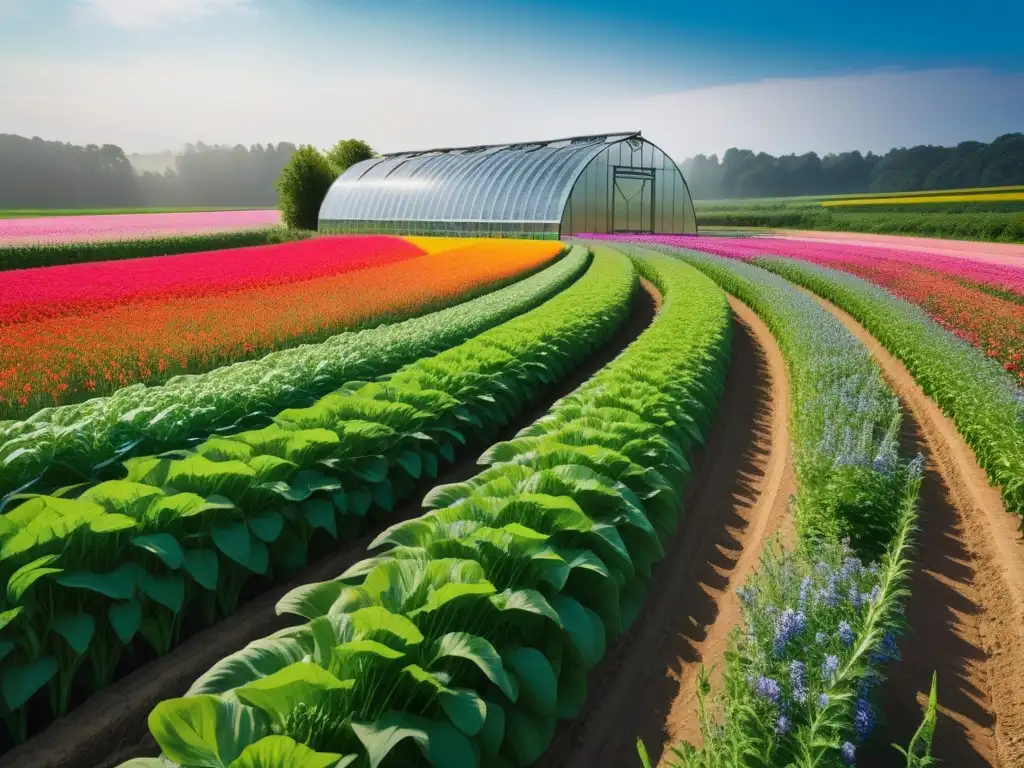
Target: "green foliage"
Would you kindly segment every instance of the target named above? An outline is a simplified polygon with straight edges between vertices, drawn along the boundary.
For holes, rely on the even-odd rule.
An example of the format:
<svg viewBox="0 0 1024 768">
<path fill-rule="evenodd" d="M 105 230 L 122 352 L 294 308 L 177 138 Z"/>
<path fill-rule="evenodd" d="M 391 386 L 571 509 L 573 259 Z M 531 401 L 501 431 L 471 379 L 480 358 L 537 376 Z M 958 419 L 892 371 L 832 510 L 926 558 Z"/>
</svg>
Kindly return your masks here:
<svg viewBox="0 0 1024 768">
<path fill-rule="evenodd" d="M 364 160 L 373 158 L 376 154 L 369 144 L 359 139 L 352 138 L 340 140 L 327 152 L 327 158 L 334 167 L 336 174 L 340 175 L 350 167 Z"/>
<path fill-rule="evenodd" d="M 244 584 L 255 574 L 280 579 L 305 564 L 308 549 L 328 536 L 340 538 L 362 530 L 369 512 L 383 514 L 414 491 L 423 467 L 448 463 L 463 446 L 486 444 L 500 428 L 603 343 L 625 319 L 636 282 L 635 271 L 626 257 L 612 253 L 598 256 L 582 278 L 546 303 L 434 356 L 423 358 L 373 382 L 351 382 L 305 407 L 282 410 L 266 427 L 208 439 L 189 449 L 127 460 L 124 479 L 106 481 L 61 497 L 32 495 L 0 518 L 0 583 L 9 585 L 0 610 L 22 609 L 0 633 L 15 648 L 0 664 L 0 677 L 49 656 L 59 661 L 52 694 L 55 715 L 65 709 L 72 682 L 83 663 L 94 667 L 93 687 L 104 685 L 125 647 L 122 638 L 138 632 L 159 656 L 175 645 L 184 614 L 206 622 L 232 613 Z M 423 640 L 410 620 L 368 605 L 352 614 L 353 627 L 397 638 L 403 644 Z M 466 568 L 459 584 L 439 585 L 417 609 L 424 617 L 444 613 L 451 602 L 495 591 Z M 471 718 L 461 692 L 439 692 L 442 705 Z M 102 617 L 94 638 L 73 620 L 84 615 Z M 7 704 L 19 716 L 22 702 Z M 373 500 L 357 508 L 355 498 Z M 41 672 L 31 681 L 45 684 Z"/>
<path fill-rule="evenodd" d="M 793 506 L 799 542 L 794 552 L 767 550 L 757 571 L 740 591 L 744 619 L 731 638 L 721 690 L 712 699 L 708 670 L 702 669 L 698 682 L 698 713 L 704 744 L 699 750 L 686 743 L 674 748 L 670 764 L 690 768 L 748 768 L 836 766 L 852 762 L 856 741 L 865 737 L 874 715 L 866 691 L 882 680 L 880 665 L 898 656 L 894 635 L 899 629 L 921 473 L 921 459 L 906 463 L 896 453 L 901 419 L 899 407 L 870 354 L 834 316 L 788 282 L 753 264 L 677 249 L 666 249 L 702 271 L 757 312 L 776 337 L 787 365 L 792 400 L 790 418 L 798 492 Z M 866 568 L 846 544 L 850 540 L 858 553 L 879 561 Z"/>
<path fill-rule="evenodd" d="M 855 317 L 883 346 L 904 363 L 924 392 L 931 397 L 954 423 L 986 472 L 991 483 L 999 487 L 1008 510 L 1024 517 L 1024 392 L 998 363 L 936 324 L 919 308 L 890 294 L 881 288 L 851 275 L 826 268 L 786 259 L 758 259 L 759 264 L 831 301 Z"/>
<path fill-rule="evenodd" d="M 740 206 L 727 210 L 697 210 L 698 225 L 702 227 L 757 227 L 911 235 L 968 240 L 1024 242 L 1024 213 L 1009 211 L 1000 212 L 984 211 L 946 212 L 890 211 L 843 212 L 826 210 L 818 206 L 797 207 L 783 206 L 763 207 Z"/>
<path fill-rule="evenodd" d="M 279 243 L 310 237 L 313 232 L 276 227 L 258 230 L 200 233 L 188 235 L 170 235 L 145 238 L 89 242 L 47 243 L 24 245 L 0 245 L 0 270 L 21 269 L 100 261 L 130 259 Z"/>
<path fill-rule="evenodd" d="M 425 502 L 430 509 L 423 517 L 391 526 L 370 547 L 381 552 L 331 581 L 301 588 L 280 601 L 279 612 L 298 612 L 308 622 L 260 641 L 219 663 L 182 698 L 159 705 L 198 713 L 210 695 L 221 701 L 250 700 L 253 718 L 274 718 L 281 735 L 318 752 L 358 754 L 363 765 L 527 766 L 537 759 L 552 740 L 558 719 L 572 717 L 586 696 L 586 673 L 633 620 L 665 537 L 670 534 L 681 512 L 680 494 L 689 477 L 687 457 L 703 442 L 723 390 L 730 346 L 731 321 L 724 296 L 713 283 L 682 263 L 652 253 L 638 266 L 663 291 L 664 303 L 654 323 L 611 364 L 510 441 L 494 445 L 480 461 L 487 467 L 468 482 L 434 489 Z M 314 666 L 322 669 L 298 700 L 284 694 L 256 702 L 242 692 L 256 684 L 273 689 L 275 676 Z M 179 742 L 179 726 L 157 710 L 150 726 L 165 752 Z M 598 249 L 598 261 L 612 256 Z"/>
<path fill-rule="evenodd" d="M 794 509 L 801 540 L 835 542 L 849 537 L 858 553 L 873 559 L 882 553 L 893 539 L 908 476 L 896 453 L 901 419 L 899 407 L 869 352 L 834 316 L 784 279 L 750 263 L 690 251 L 666 249 L 698 268 L 756 311 L 776 337 L 787 364 L 792 400 L 791 428 L 795 452 L 794 465 L 800 491 Z"/>
<path fill-rule="evenodd" d="M 279 195 L 279 206 L 284 224 L 293 229 L 317 230 L 319 210 L 327 192 L 337 175 L 330 160 L 313 145 L 302 145 L 297 149 L 283 169 L 276 185 Z"/>
<path fill-rule="evenodd" d="M 371 380 L 425 356 L 436 354 L 542 303 L 575 280 L 589 264 L 589 253 L 579 247 L 551 267 L 502 289 L 488 285 L 488 294 L 421 317 L 361 331 L 342 333 L 322 342 L 274 352 L 256 360 L 237 363 L 202 374 L 178 376 L 159 386 L 133 385 L 88 402 L 43 409 L 22 421 L 0 421 L 0 497 L 28 483 L 39 494 L 87 480 L 114 476 L 119 459 L 182 447 L 190 440 L 233 433 L 270 423 L 271 415 L 286 408 L 307 405 L 351 380 Z"/>
</svg>

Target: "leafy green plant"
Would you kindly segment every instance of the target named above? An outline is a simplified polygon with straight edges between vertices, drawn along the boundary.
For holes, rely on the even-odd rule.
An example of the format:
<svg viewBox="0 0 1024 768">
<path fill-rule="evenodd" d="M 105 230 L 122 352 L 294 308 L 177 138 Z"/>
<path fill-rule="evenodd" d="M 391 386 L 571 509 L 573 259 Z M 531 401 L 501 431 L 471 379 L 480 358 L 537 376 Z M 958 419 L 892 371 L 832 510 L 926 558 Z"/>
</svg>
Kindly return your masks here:
<svg viewBox="0 0 1024 768">
<path fill-rule="evenodd" d="M 921 387 L 950 418 L 971 448 L 993 484 L 999 487 L 1008 510 L 1024 517 L 1024 392 L 998 363 L 936 324 L 919 308 L 890 294 L 883 289 L 849 274 L 802 262 L 773 258 L 758 260 L 758 264 L 831 301 L 855 317 L 883 346 L 904 363 Z"/>
<path fill-rule="evenodd" d="M 331 161 L 313 145 L 302 145 L 297 149 L 283 169 L 276 185 L 279 195 L 279 206 L 284 224 L 293 229 L 317 230 L 320 207 L 331 185 L 337 177 L 337 173 Z"/>
<path fill-rule="evenodd" d="M 207 439 L 193 448 L 125 461 L 126 477 L 83 488 L 79 486 L 51 496 L 30 495 L 0 519 L 0 580 L 8 586 L 0 607 L 6 620 L 0 638 L 6 653 L 0 660 L 0 690 L 15 737 L 23 737 L 23 704 L 49 682 L 53 711 L 58 717 L 66 709 L 69 689 L 80 668 L 89 665 L 95 689 L 107 684 L 118 658 L 137 634 L 160 655 L 176 644 L 185 611 L 207 622 L 232 613 L 244 583 L 254 576 L 281 577 L 304 565 L 313 540 L 344 538 L 359 530 L 368 514 L 391 511 L 397 501 L 410 495 L 420 480 L 434 478 L 463 445 L 484 444 L 552 383 L 562 378 L 613 333 L 627 314 L 637 275 L 627 258 L 613 252 L 600 255 L 580 280 L 541 306 L 435 356 L 424 358 L 374 382 L 352 381 L 308 407 L 280 411 L 268 427 Z"/>
<path fill-rule="evenodd" d="M 541 304 L 575 281 L 591 262 L 587 250 L 579 246 L 555 264 L 534 275 L 455 306 L 409 320 L 360 331 L 340 334 L 318 344 L 307 344 L 199 374 L 176 377 L 160 386 L 133 385 L 88 402 L 44 409 L 21 421 L 0 422 L 0 497 L 20 489 L 44 493 L 87 480 L 111 477 L 121 459 L 190 446 L 212 435 L 222 436 L 270 423 L 271 416 L 284 408 L 306 406 L 350 380 L 370 380 L 421 358 L 441 352 Z"/>
<path fill-rule="evenodd" d="M 874 715 L 868 691 L 882 680 L 881 665 L 899 657 L 895 639 L 900 628 L 900 606 L 907 594 L 905 585 L 923 460 L 905 461 L 898 456 L 896 440 L 901 420 L 898 405 L 870 354 L 831 314 L 784 279 L 748 263 L 677 249 L 665 249 L 701 270 L 760 314 L 779 343 L 788 368 L 791 397 L 790 417 L 798 491 L 794 504 L 798 538 L 797 549 L 789 552 L 771 547 L 762 558 L 759 570 L 740 591 L 744 620 L 731 636 L 721 691 L 712 698 L 708 670 L 702 669 L 698 679 L 698 717 L 704 742 L 700 750 L 686 743 L 674 748 L 670 764 L 692 768 L 766 768 L 783 765 L 804 768 L 854 763 L 857 742 L 870 730 Z M 866 567 L 857 555 L 881 559 Z"/>
<path fill-rule="evenodd" d="M 370 547 L 380 552 L 332 580 L 292 590 L 277 608 L 308 621 L 254 643 L 218 663 L 181 698 L 160 703 L 148 722 L 167 759 L 182 766 L 221 766 L 270 733 L 365 766 L 526 766 L 536 761 L 553 736 L 557 720 L 575 716 L 586 699 L 587 672 L 602 658 L 606 645 L 634 621 L 664 540 L 682 511 L 679 493 L 689 478 L 689 455 L 702 443 L 723 390 L 730 346 L 731 322 L 724 296 L 712 282 L 683 263 L 652 253 L 637 265 L 662 291 L 665 300 L 655 321 L 620 357 L 511 440 L 493 445 L 479 461 L 487 467 L 468 482 L 436 487 L 424 500 L 425 516 L 390 527 Z"/>
<path fill-rule="evenodd" d="M 21 269 L 100 261 L 142 258 L 240 247 L 264 245 L 308 238 L 316 234 L 312 231 L 274 227 L 264 229 L 222 232 L 212 232 L 90 242 L 43 243 L 27 245 L 0 245 L 0 270 Z"/>
<path fill-rule="evenodd" d="M 781 277 L 748 263 L 680 249 L 667 249 L 706 274 L 757 312 L 769 327 L 780 346 L 788 368 L 792 403 L 790 422 L 795 453 L 794 463 L 799 489 L 794 512 L 801 541 L 837 542 L 848 536 L 859 555 L 875 558 L 883 552 L 894 537 L 907 481 L 906 465 L 897 457 L 897 442 L 901 420 L 898 404 L 867 349 L 848 332 L 836 318 Z"/>
</svg>

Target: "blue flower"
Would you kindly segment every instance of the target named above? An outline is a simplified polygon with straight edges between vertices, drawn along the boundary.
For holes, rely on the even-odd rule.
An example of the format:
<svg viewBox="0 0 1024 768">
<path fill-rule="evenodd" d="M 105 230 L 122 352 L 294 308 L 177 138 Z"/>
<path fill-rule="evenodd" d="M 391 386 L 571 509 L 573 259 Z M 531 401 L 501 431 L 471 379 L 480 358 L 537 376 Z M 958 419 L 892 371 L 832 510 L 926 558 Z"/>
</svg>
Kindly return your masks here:
<svg viewBox="0 0 1024 768">
<path fill-rule="evenodd" d="M 797 660 L 792 660 L 790 667 L 790 677 L 793 690 L 793 698 L 799 703 L 803 704 L 806 700 L 807 695 L 805 684 L 805 677 L 806 667 L 804 663 Z"/>
<path fill-rule="evenodd" d="M 801 583 L 798 600 L 799 604 L 802 609 L 805 607 L 809 591 L 812 584 L 812 580 L 810 576 L 805 576 Z"/>
<path fill-rule="evenodd" d="M 855 636 L 854 632 L 849 623 L 844 620 L 839 623 L 838 634 L 841 641 L 845 647 L 850 647 L 853 643 Z"/>
<path fill-rule="evenodd" d="M 757 680 L 757 695 L 773 704 L 778 704 L 781 697 L 781 688 L 776 680 L 762 676 Z"/>
<path fill-rule="evenodd" d="M 870 704 L 866 698 L 859 698 L 856 703 L 854 717 L 854 726 L 859 739 L 863 741 L 870 732 L 874 724 L 874 714 Z"/>
<path fill-rule="evenodd" d="M 789 641 L 800 635 L 806 626 L 806 615 L 802 612 L 797 612 L 790 608 L 786 608 L 777 621 L 775 627 L 774 651 L 776 655 L 782 655 Z"/>
<path fill-rule="evenodd" d="M 820 645 L 825 643 L 827 639 L 826 634 L 822 632 L 818 632 L 815 636 L 815 642 Z"/>
<path fill-rule="evenodd" d="M 828 655 L 822 665 L 822 675 L 826 680 L 831 681 L 837 674 L 840 662 L 838 656 L 834 655 Z"/>
<path fill-rule="evenodd" d="M 854 745 L 849 742 L 844 742 L 842 745 L 840 750 L 842 758 L 845 764 L 850 766 L 854 765 L 856 752 Z"/>
<path fill-rule="evenodd" d="M 881 596 L 881 585 L 876 584 L 872 590 L 869 596 L 869 600 L 874 603 L 874 602 L 878 602 Z"/>
<path fill-rule="evenodd" d="M 790 720 L 784 715 L 780 715 L 776 722 L 775 734 L 782 735 L 788 732 L 790 728 Z"/>
<path fill-rule="evenodd" d="M 818 706 L 822 709 L 826 708 L 829 704 L 829 697 L 827 693 L 821 693 L 818 698 Z"/>
</svg>

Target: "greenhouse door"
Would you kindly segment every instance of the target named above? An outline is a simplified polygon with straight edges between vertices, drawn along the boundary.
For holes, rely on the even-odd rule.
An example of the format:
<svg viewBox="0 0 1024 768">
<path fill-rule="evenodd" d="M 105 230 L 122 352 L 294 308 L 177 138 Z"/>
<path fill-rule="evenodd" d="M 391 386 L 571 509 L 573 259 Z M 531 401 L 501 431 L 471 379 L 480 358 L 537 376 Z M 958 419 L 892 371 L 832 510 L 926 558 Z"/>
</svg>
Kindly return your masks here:
<svg viewBox="0 0 1024 768">
<path fill-rule="evenodd" d="M 655 171 L 651 169 L 644 169 L 615 167 L 613 189 L 613 232 L 653 233 L 654 177 Z"/>
</svg>

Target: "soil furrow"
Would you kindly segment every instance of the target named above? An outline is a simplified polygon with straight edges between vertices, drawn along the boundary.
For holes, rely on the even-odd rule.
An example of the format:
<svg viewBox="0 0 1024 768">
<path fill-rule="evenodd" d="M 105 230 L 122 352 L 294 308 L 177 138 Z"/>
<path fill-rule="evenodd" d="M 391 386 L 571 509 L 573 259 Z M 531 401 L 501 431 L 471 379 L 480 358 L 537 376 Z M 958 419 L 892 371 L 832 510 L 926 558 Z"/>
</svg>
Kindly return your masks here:
<svg viewBox="0 0 1024 768">
<path fill-rule="evenodd" d="M 968 768 L 975 766 L 1024 767 L 1024 547 L 1017 532 L 1018 519 L 1007 513 L 997 490 L 990 486 L 974 455 L 953 424 L 915 382 L 909 371 L 851 316 L 818 296 L 812 297 L 833 314 L 871 351 L 904 408 L 903 448 L 906 454 L 921 453 L 926 459 L 920 506 L 921 514 L 906 614 L 911 630 L 899 643 L 904 660 L 890 665 L 881 703 L 887 724 L 863 753 L 870 765 L 905 765 L 889 742 L 906 744 L 919 724 L 933 670 L 938 672 L 940 715 L 933 752 L 946 765 Z"/>
<path fill-rule="evenodd" d="M 656 762 L 667 741 L 694 738 L 692 692 L 697 668 L 720 661 L 729 631 L 740 616 L 735 591 L 755 563 L 764 541 L 782 525 L 792 485 L 788 457 L 788 384 L 780 351 L 767 327 L 744 304 L 730 299 L 736 321 L 730 370 L 724 395 L 705 450 L 694 459 L 694 473 L 684 500 L 684 518 L 672 540 L 666 544 L 666 559 L 655 567 L 652 586 L 644 609 L 633 628 L 612 647 L 602 664 L 590 674 L 588 707 L 577 719 L 561 725 L 553 743 L 539 763 L 543 768 L 573 768 L 639 765 L 634 742 L 642 737 Z"/>
<path fill-rule="evenodd" d="M 0 768 L 63 768 L 85 766 L 109 768 L 133 757 L 158 755 L 159 750 L 148 731 L 145 719 L 159 701 L 183 695 L 191 683 L 218 661 L 259 638 L 299 621 L 296 617 L 278 617 L 273 607 L 287 591 L 304 584 L 331 579 L 365 556 L 369 544 L 384 527 L 422 515 L 421 494 L 404 503 L 363 536 L 347 542 L 283 586 L 278 586 L 245 604 L 230 617 L 196 634 L 167 655 L 142 667 L 90 699 L 20 747 L 0 757 Z M 519 429 L 544 415 L 555 401 L 570 393 L 616 357 L 650 325 L 660 307 L 661 295 L 653 285 L 642 278 L 632 301 L 630 314 L 613 337 L 502 432 L 498 440 L 510 439 Z M 464 481 L 480 471 L 473 454 L 445 470 L 431 485 Z"/>
</svg>

